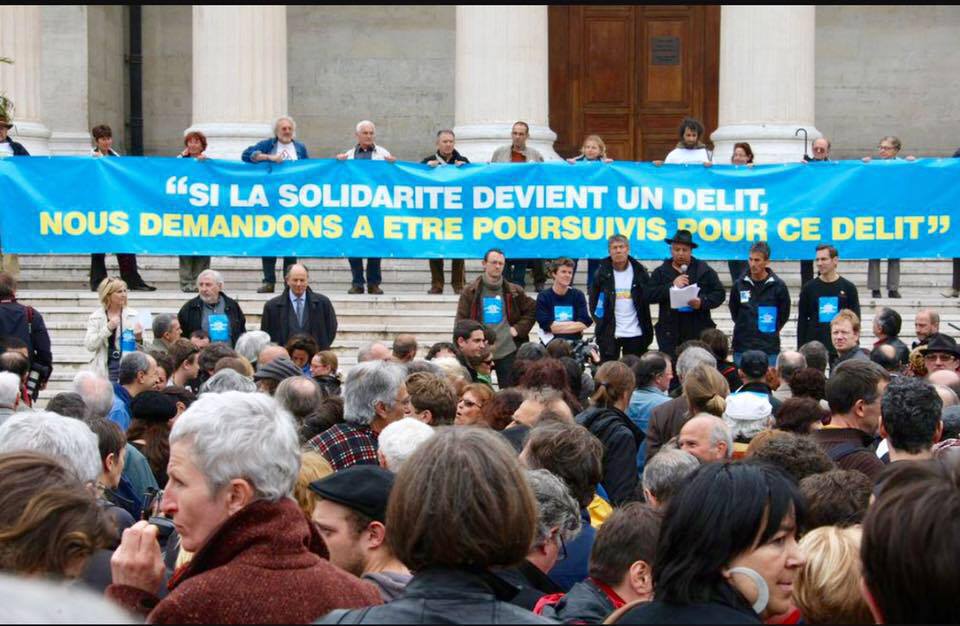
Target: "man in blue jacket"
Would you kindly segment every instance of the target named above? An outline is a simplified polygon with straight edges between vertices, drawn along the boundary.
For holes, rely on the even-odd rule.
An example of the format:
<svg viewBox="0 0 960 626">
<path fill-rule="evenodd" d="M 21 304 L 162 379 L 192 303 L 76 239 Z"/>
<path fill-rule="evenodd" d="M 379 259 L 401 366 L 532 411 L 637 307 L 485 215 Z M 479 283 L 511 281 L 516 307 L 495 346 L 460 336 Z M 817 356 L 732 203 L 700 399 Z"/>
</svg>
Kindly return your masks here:
<svg viewBox="0 0 960 626">
<path fill-rule="evenodd" d="M 770 246 L 765 242 L 757 241 L 750 246 L 748 271 L 735 281 L 730 292 L 729 306 L 734 323 L 733 340 L 734 363 L 739 367 L 742 354 L 748 350 L 758 350 L 767 354 L 769 366 L 775 366 L 776 358 L 780 351 L 780 332 L 790 316 L 791 301 L 786 283 L 769 269 Z"/>
<path fill-rule="evenodd" d="M 263 161 L 271 161 L 278 164 L 284 161 L 290 161 L 301 160 L 309 158 L 306 146 L 294 139 L 295 123 L 293 119 L 287 116 L 280 116 L 274 124 L 275 136 L 247 148 L 242 155 L 242 161 L 249 163 L 257 163 Z M 273 293 L 275 289 L 276 278 L 275 267 L 276 257 L 262 257 L 263 278 L 262 285 L 256 292 L 260 293 Z M 297 257 L 284 257 L 283 272 L 285 277 L 290 266 L 297 262 Z"/>
</svg>

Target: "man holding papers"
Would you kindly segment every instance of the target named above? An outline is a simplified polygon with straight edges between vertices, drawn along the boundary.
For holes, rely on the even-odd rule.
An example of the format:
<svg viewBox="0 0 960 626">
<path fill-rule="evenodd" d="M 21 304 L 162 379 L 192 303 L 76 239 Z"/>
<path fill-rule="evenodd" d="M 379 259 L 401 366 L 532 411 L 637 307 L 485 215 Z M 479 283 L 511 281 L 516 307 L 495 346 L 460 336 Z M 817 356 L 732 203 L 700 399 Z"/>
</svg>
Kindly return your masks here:
<svg viewBox="0 0 960 626">
<path fill-rule="evenodd" d="M 652 273 L 646 296 L 647 302 L 659 304 L 659 314 L 655 329 L 659 349 L 674 358 L 677 346 L 688 340 L 698 339 L 702 331 L 716 326 L 711 317 L 710 310 L 718 307 L 725 301 L 725 292 L 717 274 L 709 265 L 693 257 L 691 251 L 698 246 L 693 240 L 690 231 L 681 229 L 670 239 L 664 241 L 670 245 L 671 257 Z"/>
</svg>

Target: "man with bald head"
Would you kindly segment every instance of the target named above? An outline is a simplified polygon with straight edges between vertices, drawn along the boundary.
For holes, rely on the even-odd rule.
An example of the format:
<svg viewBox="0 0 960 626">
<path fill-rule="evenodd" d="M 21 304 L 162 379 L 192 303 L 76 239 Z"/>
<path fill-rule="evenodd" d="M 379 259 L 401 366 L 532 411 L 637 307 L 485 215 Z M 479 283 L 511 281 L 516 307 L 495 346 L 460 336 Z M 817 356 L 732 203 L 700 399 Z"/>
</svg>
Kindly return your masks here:
<svg viewBox="0 0 960 626">
<path fill-rule="evenodd" d="M 778 356 L 776 362 L 776 368 L 778 376 L 781 382 L 779 387 L 773 391 L 773 396 L 777 399 L 783 402 L 792 397 L 792 390 L 789 384 L 789 379 L 799 370 L 807 367 L 806 357 L 800 352 L 792 350 L 784 350 Z"/>
<path fill-rule="evenodd" d="M 944 386 L 950 388 L 960 399 L 960 374 L 956 371 L 944 369 L 932 372 L 927 375 L 926 380 L 932 384 Z"/>
<path fill-rule="evenodd" d="M 286 277 L 286 286 L 283 293 L 265 303 L 261 321 L 261 329 L 268 333 L 272 341 L 280 345 L 285 345 L 290 338 L 297 334 L 308 334 L 316 340 L 320 350 L 329 350 L 335 338 L 337 329 L 337 320 L 335 310 L 329 298 L 310 289 L 308 272 L 304 265 L 297 263 L 291 266 Z"/>
<path fill-rule="evenodd" d="M 358 347 L 357 358 L 358 363 L 370 361 L 392 361 L 394 356 L 390 347 L 379 341 L 373 341 L 362 344 Z"/>
<path fill-rule="evenodd" d="M 678 437 L 678 448 L 696 456 L 702 463 L 722 461 L 731 458 L 733 451 L 733 441 L 731 432 L 722 419 L 715 416 L 703 413 L 694 417 L 685 423 Z"/>
<path fill-rule="evenodd" d="M 939 334 L 940 317 L 938 312 L 932 309 L 922 309 L 915 314 L 915 332 L 918 340 L 912 343 L 912 348 L 924 345 L 935 335 Z"/>
</svg>

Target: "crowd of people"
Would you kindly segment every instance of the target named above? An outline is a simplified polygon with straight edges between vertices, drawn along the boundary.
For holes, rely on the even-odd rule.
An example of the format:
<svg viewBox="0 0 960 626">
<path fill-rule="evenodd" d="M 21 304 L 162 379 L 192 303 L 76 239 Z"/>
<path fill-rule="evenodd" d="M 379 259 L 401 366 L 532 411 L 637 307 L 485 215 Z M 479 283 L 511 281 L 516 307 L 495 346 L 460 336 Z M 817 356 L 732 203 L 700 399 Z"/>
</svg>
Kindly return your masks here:
<svg viewBox="0 0 960 626">
<path fill-rule="evenodd" d="M 459 301 L 450 340 L 425 346 L 412 333 L 362 344 L 345 376 L 333 349 L 338 319 L 329 298 L 311 289 L 308 269 L 294 259 L 285 264 L 283 293 L 264 303 L 259 330 L 248 330 L 242 307 L 227 295 L 221 274 L 200 261 L 185 275 L 198 292 L 174 314 L 153 317 L 150 343 L 127 297 L 131 275 L 102 278 L 84 339 L 91 363 L 39 411 L 32 406 L 51 375 L 54 351 L 41 312 L 17 300 L 15 275 L 0 271 L 0 566 L 12 620 L 67 620 L 80 610 L 93 621 L 312 623 L 955 623 L 958 535 L 952 531 L 960 514 L 960 349 L 931 308 L 915 314 L 915 343 L 901 340 L 902 316 L 886 306 L 873 314 L 874 346 L 861 347 L 861 306 L 856 286 L 839 274 L 839 250 L 827 243 L 815 247 L 816 276 L 804 282 L 798 298 L 796 347 L 780 340 L 793 303 L 787 285 L 770 268 L 770 245 L 756 241 L 732 270 L 729 292 L 711 267 L 692 253 L 699 246 L 690 232 L 680 229 L 665 241 L 670 256 L 651 271 L 631 255 L 628 237 L 609 237 L 606 258 L 590 261 L 587 293 L 572 286 L 576 261 L 554 259 L 535 298 L 513 279 L 534 260 L 508 260 L 499 248 L 485 251 L 481 274 L 468 283 L 460 265 Z M 306 148 L 293 140 L 294 121 L 283 118 L 275 138 L 250 147 L 244 161 L 307 158 Z M 687 126 L 668 162 L 710 162 L 698 128 Z M 356 146 L 336 158 L 394 158 L 375 142 L 373 124 L 361 123 Z M 537 160 L 522 125 L 497 160 Z M 428 165 L 466 163 L 443 132 Z M 379 285 L 379 260 L 350 262 L 370 293 Z M 730 335 L 717 328 L 710 312 L 726 304 L 734 322 Z M 606 160 L 601 139 L 585 141 L 583 160 Z M 188 136 L 183 157 L 202 157 L 205 138 Z M 830 142 L 816 140 L 813 155 L 828 155 Z M 750 146 L 739 145 L 734 159 L 750 159 Z"/>
</svg>

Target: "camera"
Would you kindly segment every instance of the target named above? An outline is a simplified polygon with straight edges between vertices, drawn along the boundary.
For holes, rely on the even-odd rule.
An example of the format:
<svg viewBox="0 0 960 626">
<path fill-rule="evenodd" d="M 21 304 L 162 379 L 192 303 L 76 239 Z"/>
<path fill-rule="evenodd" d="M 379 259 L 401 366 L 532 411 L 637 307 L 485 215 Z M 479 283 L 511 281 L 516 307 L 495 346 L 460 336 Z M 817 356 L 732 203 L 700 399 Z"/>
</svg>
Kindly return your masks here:
<svg viewBox="0 0 960 626">
<path fill-rule="evenodd" d="M 172 520 L 162 515 L 159 510 L 163 495 L 163 490 L 150 487 L 144 492 L 144 503 L 141 517 L 151 525 L 157 527 L 158 531 L 158 541 L 163 547 L 176 528 L 175 527 Z"/>
<path fill-rule="evenodd" d="M 37 401 L 43 382 L 49 379 L 51 368 L 38 363 L 32 363 L 27 378 L 26 385 L 27 391 L 32 401 Z"/>
</svg>

